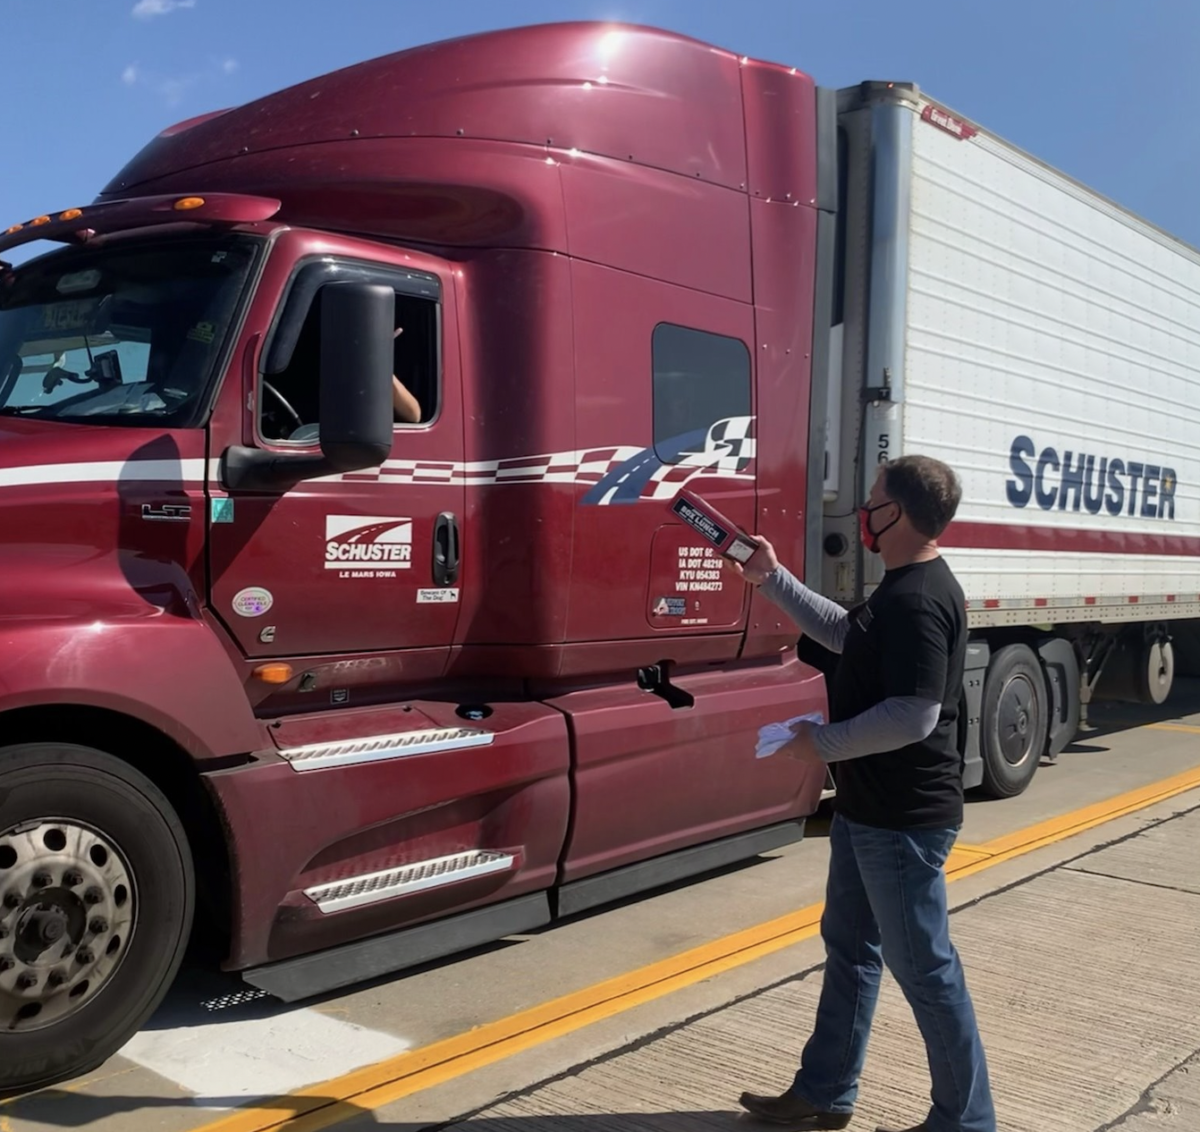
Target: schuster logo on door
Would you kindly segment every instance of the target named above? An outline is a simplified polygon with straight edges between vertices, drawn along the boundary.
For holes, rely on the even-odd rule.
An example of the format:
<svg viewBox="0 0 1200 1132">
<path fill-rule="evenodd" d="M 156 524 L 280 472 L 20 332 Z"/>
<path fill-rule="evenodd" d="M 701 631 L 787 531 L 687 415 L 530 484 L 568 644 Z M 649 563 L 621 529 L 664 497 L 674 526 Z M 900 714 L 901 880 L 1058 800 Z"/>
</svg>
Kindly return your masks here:
<svg viewBox="0 0 1200 1132">
<path fill-rule="evenodd" d="M 393 575 L 395 571 L 410 569 L 412 553 L 412 518 L 327 515 L 326 520 L 325 569 L 346 571 L 343 576 L 358 577 L 384 574 Z"/>
</svg>

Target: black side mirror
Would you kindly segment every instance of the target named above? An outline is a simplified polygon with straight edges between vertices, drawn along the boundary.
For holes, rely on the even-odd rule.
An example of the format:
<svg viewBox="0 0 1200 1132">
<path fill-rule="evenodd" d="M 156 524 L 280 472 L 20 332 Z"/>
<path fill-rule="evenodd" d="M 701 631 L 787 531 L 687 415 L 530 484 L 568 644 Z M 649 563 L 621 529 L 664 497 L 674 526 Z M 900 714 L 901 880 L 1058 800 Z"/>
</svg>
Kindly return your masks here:
<svg viewBox="0 0 1200 1132">
<path fill-rule="evenodd" d="M 334 470 L 345 472 L 380 466 L 390 455 L 393 436 L 392 380 L 395 292 L 385 285 L 346 281 L 326 285 L 321 291 L 320 448 Z"/>
<path fill-rule="evenodd" d="M 393 436 L 392 370 L 395 294 L 390 286 L 348 280 L 324 285 L 320 290 L 321 330 L 319 436 L 322 455 L 272 453 L 260 449 L 235 446 L 225 451 L 221 479 L 228 490 L 263 491 L 284 490 L 302 481 L 329 474 L 357 471 L 381 465 L 390 455 Z"/>
</svg>

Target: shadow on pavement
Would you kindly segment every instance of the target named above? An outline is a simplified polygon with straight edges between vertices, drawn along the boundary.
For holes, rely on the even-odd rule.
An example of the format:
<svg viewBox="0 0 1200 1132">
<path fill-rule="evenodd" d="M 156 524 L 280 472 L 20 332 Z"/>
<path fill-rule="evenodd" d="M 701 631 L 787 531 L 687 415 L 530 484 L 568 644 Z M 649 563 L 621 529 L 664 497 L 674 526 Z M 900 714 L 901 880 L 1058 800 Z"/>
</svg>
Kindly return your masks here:
<svg viewBox="0 0 1200 1132">
<path fill-rule="evenodd" d="M 421 1132 L 425 1130 L 459 1128 L 482 1132 L 631 1132 L 704 1132 L 710 1130 L 738 1128 L 753 1129 L 763 1127 L 744 1114 L 730 1110 L 647 1113 L 556 1114 L 501 1117 L 478 1116 L 431 1122 L 391 1121 L 350 1101 L 316 1096 L 306 1098 L 305 1109 L 297 1111 L 294 1100 L 286 1098 L 256 1100 L 256 1109 L 276 1109 L 283 1122 L 279 1127 L 281 1131 L 293 1126 L 335 1128 L 345 1132 L 375 1127 L 396 1132 Z M 0 1117 L 6 1117 L 15 1129 L 19 1120 L 62 1129 L 82 1128 L 128 1115 L 168 1109 L 192 1111 L 201 1116 L 200 1105 L 234 1109 L 244 1098 L 200 1098 L 194 1100 L 124 1096 L 92 1096 L 58 1090 L 50 1090 L 28 1098 L 19 1112 L 8 1106 L 0 1107 Z M 233 1113 L 204 1112 L 202 1119 L 216 1119 Z M 188 1127 L 173 1120 L 162 1127 Z M 151 1116 L 151 1127 L 160 1127 L 160 1122 Z M 124 1121 L 110 1127 L 128 1127 Z"/>
<path fill-rule="evenodd" d="M 1089 706 L 1088 725 L 1080 730 L 1076 739 L 1066 750 L 1087 749 L 1087 745 L 1106 736 L 1153 724 L 1187 722 L 1187 717 L 1200 715 L 1200 678 L 1176 678 L 1170 697 L 1161 705 L 1146 705 L 1112 701 L 1098 701 Z"/>
<path fill-rule="evenodd" d="M 649 1113 L 642 1112 L 577 1114 L 556 1114 L 500 1117 L 490 1117 L 485 1114 L 446 1122 L 430 1123 L 390 1120 L 372 1113 L 366 1113 L 342 1126 L 342 1132 L 355 1132 L 370 1127 L 396 1132 L 422 1132 L 435 1129 L 461 1129 L 465 1132 L 714 1132 L 736 1128 L 750 1130 L 766 1127 L 739 1111 L 690 1111 Z"/>
<path fill-rule="evenodd" d="M 0 1121 L 6 1120 L 15 1131 L 24 1121 L 40 1126 L 69 1129 L 89 1127 L 101 1121 L 110 1121 L 109 1128 L 122 1130 L 132 1126 L 125 1120 L 115 1123 L 115 1118 L 136 1114 L 142 1115 L 142 1127 L 201 1128 L 212 1121 L 236 1113 L 238 1106 L 251 1103 L 244 1097 L 173 1098 L 111 1095 L 105 1096 L 51 1089 L 0 1105 Z M 347 1122 L 355 1121 L 358 1127 L 377 1124 L 373 1113 L 353 1103 L 329 1097 L 308 1096 L 303 1110 L 297 1109 L 296 1098 L 266 1098 L 255 1100 L 252 1106 L 258 1109 L 276 1109 L 287 1128 L 292 1122 L 289 1118 L 320 1110 L 324 1127 L 355 1127 Z M 152 1118 L 151 1113 L 164 1110 L 193 1113 L 197 1119 L 186 1122 L 161 1115 Z"/>
</svg>

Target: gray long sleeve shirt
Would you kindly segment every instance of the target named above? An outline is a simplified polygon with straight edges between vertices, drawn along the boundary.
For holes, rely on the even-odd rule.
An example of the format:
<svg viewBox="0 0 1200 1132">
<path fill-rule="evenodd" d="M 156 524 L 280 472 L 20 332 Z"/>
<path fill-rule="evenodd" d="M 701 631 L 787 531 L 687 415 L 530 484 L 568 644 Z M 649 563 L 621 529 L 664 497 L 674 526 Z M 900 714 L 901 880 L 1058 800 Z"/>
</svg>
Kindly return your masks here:
<svg viewBox="0 0 1200 1132">
<path fill-rule="evenodd" d="M 825 762 L 837 762 L 899 749 L 926 738 L 936 727 L 941 709 L 940 703 L 918 697 L 889 697 L 864 712 L 847 720 L 822 726 L 816 731 L 815 744 Z M 850 627 L 849 615 L 845 609 L 805 586 L 783 566 L 779 566 L 761 586 L 763 594 L 787 614 L 804 634 L 835 653 L 841 653 Z"/>
</svg>

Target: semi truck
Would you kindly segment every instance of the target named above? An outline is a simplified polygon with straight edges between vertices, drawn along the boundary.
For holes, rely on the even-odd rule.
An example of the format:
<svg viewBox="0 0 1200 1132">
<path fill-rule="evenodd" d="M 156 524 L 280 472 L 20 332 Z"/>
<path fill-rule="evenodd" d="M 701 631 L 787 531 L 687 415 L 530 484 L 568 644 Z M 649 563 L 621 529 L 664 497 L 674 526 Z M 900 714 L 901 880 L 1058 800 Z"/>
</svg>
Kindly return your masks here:
<svg viewBox="0 0 1200 1132">
<path fill-rule="evenodd" d="M 163 130 L 94 199 L 0 229 L 0 254 L 38 240 L 62 246 L 0 272 L 0 563 L 0 1090 L 25 1090 L 89 1070 L 121 1048 L 166 994 L 196 927 L 217 943 L 225 970 L 293 1002 L 541 926 L 795 841 L 831 786 L 825 774 L 783 757 L 754 757 L 763 726 L 826 708 L 824 675 L 781 613 L 730 573 L 668 506 L 685 486 L 747 532 L 767 537 L 799 577 L 849 607 L 870 597 L 882 566 L 861 547 L 854 515 L 881 463 L 914 450 L 943 458 L 961 474 L 964 500 L 943 547 L 965 590 L 972 641 L 959 724 L 965 785 L 1005 797 L 1066 747 L 1095 696 L 1164 701 L 1200 609 L 1200 255 L 908 85 L 881 81 L 828 91 L 795 67 L 754 60 L 655 28 L 573 22 L 491 32 L 389 54 Z M 419 421 L 396 422 L 391 398 L 398 379 L 419 403 Z"/>
</svg>

